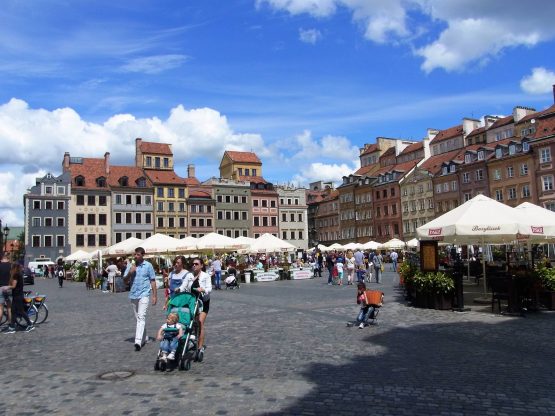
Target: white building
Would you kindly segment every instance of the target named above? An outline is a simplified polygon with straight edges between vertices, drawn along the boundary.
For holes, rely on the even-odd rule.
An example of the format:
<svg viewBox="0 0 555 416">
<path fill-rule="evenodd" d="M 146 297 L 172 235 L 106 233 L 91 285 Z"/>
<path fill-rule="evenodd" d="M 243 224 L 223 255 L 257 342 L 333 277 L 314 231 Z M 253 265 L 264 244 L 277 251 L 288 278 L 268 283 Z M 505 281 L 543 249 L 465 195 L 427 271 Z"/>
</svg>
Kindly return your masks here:
<svg viewBox="0 0 555 416">
<path fill-rule="evenodd" d="M 275 187 L 279 197 L 278 211 L 279 219 L 279 237 L 300 249 L 308 249 L 308 219 L 306 199 L 306 189 L 286 185 Z"/>
</svg>

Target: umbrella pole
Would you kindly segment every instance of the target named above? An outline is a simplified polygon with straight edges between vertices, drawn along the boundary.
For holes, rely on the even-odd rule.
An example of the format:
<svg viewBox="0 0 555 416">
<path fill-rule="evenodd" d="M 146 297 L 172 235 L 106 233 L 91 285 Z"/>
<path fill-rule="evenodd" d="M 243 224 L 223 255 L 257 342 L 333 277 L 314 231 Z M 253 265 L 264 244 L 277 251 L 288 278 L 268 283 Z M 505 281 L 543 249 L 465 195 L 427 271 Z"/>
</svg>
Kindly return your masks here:
<svg viewBox="0 0 555 416">
<path fill-rule="evenodd" d="M 487 296 L 487 292 L 486 273 L 486 248 L 484 240 L 484 238 L 482 238 L 482 253 L 483 277 L 483 282 L 484 296 Z"/>
</svg>

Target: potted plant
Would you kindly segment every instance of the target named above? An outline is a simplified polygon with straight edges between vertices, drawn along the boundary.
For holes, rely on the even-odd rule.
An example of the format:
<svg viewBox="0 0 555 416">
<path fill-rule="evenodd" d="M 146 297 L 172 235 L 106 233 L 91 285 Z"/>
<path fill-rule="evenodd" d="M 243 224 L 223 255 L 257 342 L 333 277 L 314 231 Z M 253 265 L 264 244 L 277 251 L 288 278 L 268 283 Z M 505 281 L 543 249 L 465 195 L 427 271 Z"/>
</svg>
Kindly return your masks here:
<svg viewBox="0 0 555 416">
<path fill-rule="evenodd" d="M 536 275 L 539 281 L 541 286 L 540 298 L 542 303 L 550 310 L 555 310 L 555 269 L 551 268 L 548 268 L 544 266 L 540 266 L 536 271 Z"/>
<path fill-rule="evenodd" d="M 417 307 L 424 308 L 430 308 L 432 303 L 431 299 L 432 289 L 432 284 L 431 277 L 432 273 L 426 273 L 418 272 L 413 276 L 411 280 L 411 284 L 414 290 L 414 300 L 413 304 Z"/>
<path fill-rule="evenodd" d="M 417 270 L 415 266 L 409 262 L 404 262 L 399 265 L 398 270 L 399 276 L 400 282 L 399 280 L 400 285 L 404 285 L 406 280 L 409 279 L 409 280 L 413 277 Z"/>
<path fill-rule="evenodd" d="M 454 280 L 448 275 L 442 272 L 433 273 L 432 280 L 432 287 L 434 306 L 435 309 L 443 310 L 452 309 L 453 296 L 455 289 Z"/>
</svg>

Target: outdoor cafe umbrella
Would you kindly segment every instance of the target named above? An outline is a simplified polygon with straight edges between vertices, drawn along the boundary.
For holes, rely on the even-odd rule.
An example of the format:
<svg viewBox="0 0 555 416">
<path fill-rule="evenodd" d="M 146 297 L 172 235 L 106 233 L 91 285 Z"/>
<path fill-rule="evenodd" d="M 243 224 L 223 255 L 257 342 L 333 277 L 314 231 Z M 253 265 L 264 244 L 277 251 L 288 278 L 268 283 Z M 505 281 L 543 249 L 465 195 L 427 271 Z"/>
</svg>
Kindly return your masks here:
<svg viewBox="0 0 555 416">
<path fill-rule="evenodd" d="M 338 243 L 335 243 L 331 245 L 328 248 L 328 250 L 343 250 L 343 246 Z"/>
<path fill-rule="evenodd" d="M 460 206 L 417 228 L 417 235 L 423 239 L 434 239 L 452 243 L 467 244 L 479 242 L 483 245 L 483 253 L 485 253 L 485 243 L 507 243 L 515 240 L 522 232 L 526 233 L 530 227 L 525 224 L 523 218 L 517 210 L 483 195 L 478 195 Z M 482 263 L 484 280 L 484 294 L 487 294 L 485 258 Z"/>
<path fill-rule="evenodd" d="M 392 239 L 382 244 L 381 248 L 392 250 L 393 249 L 403 249 L 405 246 L 405 242 L 399 239 L 395 238 Z"/>
<path fill-rule="evenodd" d="M 199 238 L 196 244 L 197 250 L 235 250 L 242 247 L 246 246 L 246 244 L 243 244 L 230 237 L 216 233 L 212 232 L 203 236 Z"/>
<path fill-rule="evenodd" d="M 176 246 L 175 251 L 179 252 L 184 251 L 194 250 L 196 248 L 196 244 L 198 240 L 197 238 L 191 236 L 187 236 L 187 237 L 180 239 Z"/>
<path fill-rule="evenodd" d="M 130 237 L 130 238 L 115 244 L 102 250 L 102 254 L 104 257 L 117 256 L 129 254 L 133 253 L 135 249 L 140 246 L 143 240 L 134 237 Z"/>
<path fill-rule="evenodd" d="M 380 248 L 381 246 L 381 244 L 377 242 L 373 241 L 368 241 L 367 243 L 363 244 L 363 248 L 368 250 L 376 250 Z"/>
<path fill-rule="evenodd" d="M 411 248 L 415 248 L 419 246 L 419 240 L 415 238 L 413 238 L 406 243 L 407 247 Z"/>
<path fill-rule="evenodd" d="M 143 248 L 147 254 L 160 254 L 174 251 L 179 243 L 180 240 L 163 234 L 157 233 L 146 239 L 139 246 Z"/>
<path fill-rule="evenodd" d="M 295 251 L 296 247 L 289 243 L 276 237 L 269 233 L 265 233 L 254 241 L 247 249 L 247 251 L 261 253 L 286 252 Z"/>
<path fill-rule="evenodd" d="M 531 243 L 536 242 L 541 243 L 548 239 L 552 239 L 555 235 L 555 212 L 549 210 L 528 202 L 524 202 L 515 208 L 521 215 L 523 217 L 523 221 L 530 227 L 521 237 Z"/>
<path fill-rule="evenodd" d="M 66 257 L 65 256 L 64 261 L 79 261 L 88 260 L 92 257 L 90 256 L 94 253 L 89 253 L 82 250 L 77 250 L 76 252 L 72 253 Z"/>
</svg>

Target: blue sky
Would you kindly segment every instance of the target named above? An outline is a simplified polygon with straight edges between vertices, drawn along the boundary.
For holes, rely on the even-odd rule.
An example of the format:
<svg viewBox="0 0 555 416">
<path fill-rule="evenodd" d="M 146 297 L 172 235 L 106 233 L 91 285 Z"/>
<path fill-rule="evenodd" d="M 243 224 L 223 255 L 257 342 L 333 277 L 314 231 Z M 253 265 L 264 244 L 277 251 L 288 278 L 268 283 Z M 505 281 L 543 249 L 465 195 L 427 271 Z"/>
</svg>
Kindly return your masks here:
<svg viewBox="0 0 555 416">
<path fill-rule="evenodd" d="M 356 169 L 358 148 L 380 136 L 421 139 L 429 126 L 440 129 L 459 124 L 463 117 L 479 118 L 487 114 L 508 115 L 517 104 L 539 109 L 552 105 L 555 79 L 554 28 L 555 3 L 539 0 L 524 3 L 492 0 L 224 0 L 137 0 L 133 2 L 45 0 L 38 2 L 3 0 L 0 17 L 0 218 L 13 225 L 22 224 L 22 193 L 47 171 L 58 173 L 64 151 L 76 156 L 99 157 L 110 150 L 114 164 L 132 164 L 135 136 L 172 143 L 180 174 L 185 174 L 187 163 L 195 163 L 200 180 L 216 175 L 223 149 L 255 150 L 264 162 L 264 177 L 275 182 L 324 180 L 337 180 Z"/>
</svg>

